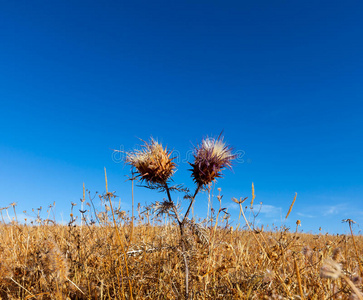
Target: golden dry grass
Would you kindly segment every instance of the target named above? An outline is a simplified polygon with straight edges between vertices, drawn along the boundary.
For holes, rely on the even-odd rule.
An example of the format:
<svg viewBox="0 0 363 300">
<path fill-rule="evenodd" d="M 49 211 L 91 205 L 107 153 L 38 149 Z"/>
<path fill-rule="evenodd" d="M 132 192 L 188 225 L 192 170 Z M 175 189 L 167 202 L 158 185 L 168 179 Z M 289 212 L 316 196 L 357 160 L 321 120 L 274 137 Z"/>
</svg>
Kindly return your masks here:
<svg viewBox="0 0 363 300">
<path fill-rule="evenodd" d="M 209 207 L 208 219 L 198 223 L 188 217 L 196 196 L 205 186 L 211 204 L 210 182 L 222 175 L 222 169 L 229 167 L 234 156 L 226 145 L 218 140 L 208 140 L 195 153 L 196 162 L 192 164 L 194 180 L 197 184 L 194 194 L 179 185 L 170 187 L 167 181 L 173 173 L 175 166 L 168 151 L 152 140 L 150 144 L 145 143 L 144 150 L 128 153 L 129 163 L 137 169 L 139 178 L 147 182 L 147 187 L 166 193 L 169 200 L 153 203 L 146 207 L 137 206 L 137 217 L 134 217 L 134 198 L 132 193 L 132 205 L 131 216 L 113 203 L 115 195 L 108 191 L 107 175 L 105 170 L 106 193 L 98 196 L 102 209 L 98 211 L 89 192 L 88 202 L 84 185 L 80 208 L 76 210 L 76 203 L 71 203 L 70 220 L 66 226 L 49 219 L 54 205 L 49 206 L 47 218 L 41 219 L 41 207 L 37 211 L 37 219 L 29 224 L 17 223 L 16 202 L 0 210 L 0 299 L 9 299 L 318 299 L 356 299 L 363 300 L 362 290 L 363 256 L 363 236 L 354 236 L 352 228 L 354 221 L 350 219 L 343 220 L 351 230 L 349 235 L 319 235 L 298 233 L 298 227 L 301 223 L 298 219 L 294 233 L 284 226 L 267 231 L 253 226 L 258 213 L 254 212 L 255 189 L 252 183 L 252 199 L 249 207 L 244 205 L 247 198 L 231 199 L 241 208 L 235 231 L 229 224 L 229 214 L 222 206 L 222 190 L 218 188 L 219 209 Z M 184 192 L 189 206 L 184 215 L 180 214 L 179 209 L 172 199 L 169 191 Z M 15 219 L 6 224 L 4 216 L 12 206 Z M 296 200 L 296 194 L 284 220 L 287 220 Z M 252 218 L 251 223 L 246 216 L 248 209 Z M 133 191 L 135 176 L 131 178 Z M 242 215 L 245 226 L 240 225 Z"/>
<path fill-rule="evenodd" d="M 115 210 L 120 238 L 118 239 L 110 210 L 103 213 L 103 217 L 98 224 L 78 226 L 75 221 L 65 225 L 56 225 L 43 220 L 37 225 L 21 225 L 14 222 L 0 225 L 0 270 L 1 274 L 0 289 L 1 299 L 131 299 L 130 290 L 131 286 L 133 299 L 184 299 L 184 266 L 180 248 L 178 227 L 160 218 L 151 220 L 146 211 L 143 215 L 140 211 L 135 227 L 131 226 L 130 218 L 124 212 Z M 325 260 L 332 259 L 341 265 L 343 274 L 361 290 L 362 283 L 358 260 L 353 244 L 352 235 L 318 235 L 289 232 L 282 228 L 270 232 L 243 230 L 233 230 L 220 220 L 219 226 L 197 227 L 194 223 L 187 227 L 187 254 L 189 258 L 189 282 L 190 296 L 195 299 L 360 299 L 353 292 L 347 281 L 340 277 L 335 280 L 320 277 L 320 272 Z M 363 236 L 354 236 L 358 253 L 363 254 Z"/>
</svg>

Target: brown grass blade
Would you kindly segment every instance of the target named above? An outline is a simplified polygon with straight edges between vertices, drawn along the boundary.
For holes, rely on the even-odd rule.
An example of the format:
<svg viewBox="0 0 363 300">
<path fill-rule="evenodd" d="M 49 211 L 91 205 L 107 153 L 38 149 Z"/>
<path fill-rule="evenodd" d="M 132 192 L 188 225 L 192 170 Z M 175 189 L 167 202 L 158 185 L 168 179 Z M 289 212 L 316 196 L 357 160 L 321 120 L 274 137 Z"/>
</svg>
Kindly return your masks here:
<svg viewBox="0 0 363 300">
<path fill-rule="evenodd" d="M 293 201 L 290 206 L 286 216 L 285 219 L 287 219 L 292 210 L 293 207 L 296 200 L 297 194 L 298 193 L 295 193 L 295 197 L 294 197 Z"/>
</svg>

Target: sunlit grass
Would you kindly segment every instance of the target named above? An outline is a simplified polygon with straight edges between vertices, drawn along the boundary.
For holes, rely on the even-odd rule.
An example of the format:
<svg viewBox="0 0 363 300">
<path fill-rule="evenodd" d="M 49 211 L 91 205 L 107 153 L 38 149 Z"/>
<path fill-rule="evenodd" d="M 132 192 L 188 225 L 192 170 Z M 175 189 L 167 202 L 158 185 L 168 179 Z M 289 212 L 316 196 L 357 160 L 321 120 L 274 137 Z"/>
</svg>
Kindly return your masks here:
<svg viewBox="0 0 363 300">
<path fill-rule="evenodd" d="M 152 218 L 152 212 L 139 204 L 133 227 L 129 215 L 117 207 L 113 208 L 118 234 L 116 230 L 111 210 L 106 200 L 113 195 L 108 193 L 99 199 L 105 208 L 101 211 L 94 211 L 90 200 L 85 200 L 86 210 L 78 214 L 74 207 L 69 225 L 54 224 L 47 219 L 40 219 L 33 224 L 20 224 L 15 221 L 0 224 L 0 253 L 0 296 L 5 299 L 130 299 L 130 285 L 134 299 L 183 299 L 185 286 L 185 269 L 179 243 L 179 226 L 167 217 Z M 242 224 L 238 230 L 231 228 L 222 210 L 217 218 L 198 226 L 192 223 L 187 228 L 186 250 L 189 258 L 189 283 L 190 297 L 200 299 L 358 299 L 362 284 L 357 255 L 363 253 L 363 240 L 361 236 L 354 236 L 355 246 L 351 235 L 328 235 L 291 232 L 285 228 L 277 228 L 266 232 L 256 228 L 248 221 L 250 229 Z M 82 227 L 78 222 L 83 215 Z M 99 221 L 91 222 L 96 216 Z M 339 272 L 330 276 L 338 268 Z"/>
<path fill-rule="evenodd" d="M 114 202 L 115 194 L 109 191 L 107 177 L 105 169 L 105 195 L 92 196 L 84 187 L 79 210 L 76 203 L 71 203 L 69 224 L 57 224 L 55 218 L 51 218 L 54 203 L 48 207 L 47 217 L 41 218 L 41 208 L 37 209 L 35 221 L 18 222 L 15 202 L 1 209 L 0 238 L 0 299 L 358 299 L 362 300 L 362 269 L 363 237 L 353 235 L 354 221 L 350 219 L 342 220 L 349 225 L 350 235 L 328 235 L 299 233 L 300 220 L 296 220 L 296 229 L 292 230 L 283 226 L 265 231 L 263 227 L 254 226 L 260 210 L 254 211 L 255 190 L 253 182 L 250 205 L 244 204 L 249 197 L 231 198 L 240 207 L 239 217 L 234 229 L 230 224 L 230 216 L 227 209 L 222 206 L 223 193 L 219 187 L 217 198 L 220 207 L 212 207 L 211 184 L 223 176 L 222 171 L 232 166 L 232 162 L 236 157 L 232 152 L 232 148 L 219 139 L 205 139 L 195 150 L 190 172 L 195 184 L 194 193 L 182 185 L 171 185 L 176 166 L 171 152 L 153 139 L 143 144 L 142 149 L 127 153 L 126 161 L 136 170 L 130 178 L 132 185 L 132 206 L 131 215 Z M 138 203 L 135 216 L 133 188 L 137 179 L 147 187 L 167 194 L 167 199 L 162 202 L 151 203 L 144 208 Z M 208 199 L 207 220 L 197 220 L 191 213 L 197 193 L 203 193 Z M 171 191 L 183 193 L 188 205 L 185 214 L 171 195 Z M 289 217 L 297 198 L 296 193 L 284 219 Z M 8 209 L 13 210 L 15 218 L 11 221 Z"/>
</svg>

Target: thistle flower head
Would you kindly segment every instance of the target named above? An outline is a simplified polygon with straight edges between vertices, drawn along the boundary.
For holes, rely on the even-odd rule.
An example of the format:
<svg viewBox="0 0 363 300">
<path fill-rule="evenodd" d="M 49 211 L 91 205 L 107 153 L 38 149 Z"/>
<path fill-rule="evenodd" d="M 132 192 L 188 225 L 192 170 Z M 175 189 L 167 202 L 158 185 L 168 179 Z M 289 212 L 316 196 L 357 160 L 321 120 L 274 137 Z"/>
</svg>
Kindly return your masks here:
<svg viewBox="0 0 363 300">
<path fill-rule="evenodd" d="M 194 180 L 198 185 L 203 186 L 207 185 L 214 180 L 222 176 L 222 170 L 227 167 L 231 169 L 231 161 L 236 158 L 236 155 L 233 155 L 231 148 L 224 143 L 222 138 L 215 139 L 211 138 L 205 138 L 202 142 L 195 150 L 194 157 L 194 163 L 189 163 L 192 167 L 192 176 Z"/>
<path fill-rule="evenodd" d="M 137 150 L 127 153 L 126 160 L 127 163 L 136 168 L 139 176 L 148 183 L 155 184 L 164 184 L 172 176 L 175 171 L 176 164 L 173 161 L 174 158 L 171 158 L 171 151 L 169 151 L 156 141 L 151 138 L 150 142 L 145 142 L 141 150 Z"/>
</svg>

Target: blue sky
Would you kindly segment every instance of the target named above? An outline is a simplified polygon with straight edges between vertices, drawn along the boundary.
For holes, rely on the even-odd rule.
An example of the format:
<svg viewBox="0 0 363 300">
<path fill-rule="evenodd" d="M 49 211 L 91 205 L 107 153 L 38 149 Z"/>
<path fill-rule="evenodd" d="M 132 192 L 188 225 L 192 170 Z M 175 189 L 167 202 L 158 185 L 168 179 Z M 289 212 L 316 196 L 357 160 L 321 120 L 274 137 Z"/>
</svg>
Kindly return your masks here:
<svg viewBox="0 0 363 300">
<path fill-rule="evenodd" d="M 260 223 L 280 226 L 296 191 L 297 201 L 286 224 L 293 228 L 297 218 L 302 221 L 301 230 L 317 232 L 320 225 L 324 232 L 339 233 L 349 229 L 340 220 L 350 218 L 363 225 L 363 160 L 362 156 L 363 140 L 363 84 L 363 3 L 358 1 L 182 1 L 35 1 L 10 1 L 0 4 L 0 104 L 0 141 L 1 207 L 17 201 L 17 213 L 56 202 L 57 219 L 69 220 L 70 202 L 78 202 L 82 195 L 82 184 L 92 191 L 104 192 L 104 166 L 108 172 L 110 189 L 115 190 L 126 210 L 130 208 L 130 182 L 125 181 L 130 169 L 113 156 L 112 149 L 131 150 L 139 144 L 138 137 L 145 140 L 152 136 L 180 153 L 180 162 L 174 181 L 193 187 L 188 165 L 184 161 L 191 149 L 207 136 L 217 136 L 223 130 L 225 140 L 243 155 L 215 186 L 222 188 L 224 207 L 228 207 L 235 225 L 239 211 L 230 199 L 251 196 L 251 182 L 255 184 L 257 202 L 263 202 Z M 162 195 L 138 187 L 135 192 L 135 200 L 144 204 L 161 199 Z M 207 209 L 207 195 L 199 194 L 194 210 L 201 216 L 205 216 Z"/>
</svg>

